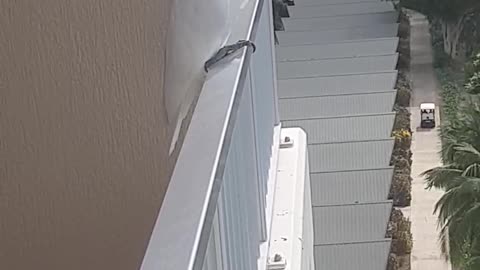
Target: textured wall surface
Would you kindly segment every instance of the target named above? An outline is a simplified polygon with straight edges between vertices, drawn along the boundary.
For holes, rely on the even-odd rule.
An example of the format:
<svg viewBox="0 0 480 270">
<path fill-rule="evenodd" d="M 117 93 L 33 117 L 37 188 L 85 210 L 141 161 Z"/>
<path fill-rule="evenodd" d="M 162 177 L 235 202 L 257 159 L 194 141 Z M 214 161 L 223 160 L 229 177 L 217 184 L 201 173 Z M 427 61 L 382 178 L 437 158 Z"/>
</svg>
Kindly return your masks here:
<svg viewBox="0 0 480 270">
<path fill-rule="evenodd" d="M 133 270 L 139 267 L 174 164 L 177 151 L 170 158 L 168 154 L 172 129 L 167 127 L 162 90 L 165 34 L 171 0 L 80 0 L 76 1 L 54 0 L 0 0 L 0 270 L 39 270 Z"/>
</svg>

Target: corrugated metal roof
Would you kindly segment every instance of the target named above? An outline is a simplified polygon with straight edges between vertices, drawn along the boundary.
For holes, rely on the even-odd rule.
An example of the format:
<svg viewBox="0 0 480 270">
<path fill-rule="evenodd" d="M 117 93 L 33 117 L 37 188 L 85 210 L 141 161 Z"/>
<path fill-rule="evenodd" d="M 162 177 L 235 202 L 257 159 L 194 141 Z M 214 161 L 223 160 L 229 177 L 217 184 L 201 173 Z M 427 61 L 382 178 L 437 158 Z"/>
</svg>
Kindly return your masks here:
<svg viewBox="0 0 480 270">
<path fill-rule="evenodd" d="M 315 268 L 319 270 L 386 270 L 391 243 L 391 239 L 385 239 L 383 240 L 366 242 L 332 245 L 315 246 L 314 254 L 315 258 Z"/>
<path fill-rule="evenodd" d="M 302 45 L 296 46 L 288 46 L 278 47 L 276 50 L 276 60 L 281 61 L 310 60 L 319 59 L 339 58 L 351 57 L 392 54 L 397 50 L 398 38 L 390 38 L 392 39 L 370 40 L 362 40 L 354 42 L 344 42 L 325 44 Z"/>
<path fill-rule="evenodd" d="M 335 143 L 329 144 L 323 144 L 309 145 L 309 155 L 310 173 L 352 170 L 358 170 L 380 168 L 389 166 L 392 151 L 394 143 L 394 139 L 388 139 L 386 140 L 381 140 L 358 142 Z"/>
<path fill-rule="evenodd" d="M 349 95 L 314 97 L 279 99 L 279 106 L 280 116 L 282 120 L 294 120 L 320 118 L 347 115 L 384 113 L 392 111 L 396 94 L 396 91 L 389 91 L 389 92 Z"/>
<path fill-rule="evenodd" d="M 373 140 L 389 138 L 391 135 L 396 113 L 392 112 L 387 114 L 382 114 L 358 116 L 352 116 L 329 118 L 321 118 L 301 120 L 286 121 L 282 121 L 282 127 L 301 127 L 308 135 L 308 143 L 311 144 L 336 142 L 355 141 Z"/>
<path fill-rule="evenodd" d="M 299 6 L 292 6 L 288 8 L 290 17 L 295 18 L 320 17 L 325 16 L 353 15 L 354 14 L 377 13 L 393 11 L 395 6 L 390 2 L 368 2 L 366 3 L 349 3 L 333 5 L 323 5 Z"/>
<path fill-rule="evenodd" d="M 396 93 L 394 89 L 397 74 L 395 70 L 397 59 L 395 54 L 397 47 L 398 15 L 390 3 L 373 0 L 295 0 L 295 7 L 288 7 L 291 17 L 284 20 L 286 32 L 278 32 L 277 61 L 279 108 L 283 127 L 301 126 L 308 135 L 309 162 L 315 234 L 315 269 L 320 270 L 386 270 L 391 239 L 384 239 L 392 205 L 391 201 L 386 202 L 394 169 L 389 164 L 394 142 L 390 137 L 395 115 L 392 111 Z"/>
<path fill-rule="evenodd" d="M 374 26 L 380 24 L 392 24 L 397 22 L 398 16 L 398 11 L 390 11 L 390 12 L 366 14 L 354 15 L 350 15 L 327 17 L 305 18 L 286 18 L 282 19 L 285 27 L 285 31 L 316 31 L 326 29 L 330 30 L 334 29 L 351 28 L 362 26 Z"/>
<path fill-rule="evenodd" d="M 398 23 L 394 23 L 392 24 L 380 24 L 368 26 L 353 28 L 338 29 L 318 31 L 292 31 L 286 32 L 280 31 L 276 32 L 278 40 L 281 45 L 299 45 L 304 44 L 327 43 L 349 40 L 369 39 L 393 37 L 396 37 L 398 32 Z"/>
<path fill-rule="evenodd" d="M 311 77 L 326 76 L 340 74 L 354 74 L 378 71 L 393 70 L 395 69 L 397 62 L 398 54 L 394 54 L 373 56 L 364 56 L 352 58 L 347 58 L 327 59 L 317 60 L 299 61 L 281 62 L 277 64 L 277 75 L 279 79 L 306 77 Z"/>
<path fill-rule="evenodd" d="M 349 171 L 310 174 L 311 183 L 312 205 L 315 206 L 350 203 L 361 202 L 371 202 L 387 200 L 391 184 L 393 173 L 393 167 L 371 170 Z"/>
<path fill-rule="evenodd" d="M 377 2 L 380 0 L 295 0 L 295 5 L 298 6 L 320 5 L 334 5 L 348 3 L 362 3 L 373 2 Z"/>
<path fill-rule="evenodd" d="M 278 90 L 279 98 L 306 97 L 310 97 L 332 95 L 341 95 L 345 94 L 383 92 L 394 88 L 397 76 L 397 71 L 388 71 L 380 73 L 361 74 L 353 75 L 343 75 L 324 77 L 298 78 L 278 80 Z"/>
<path fill-rule="evenodd" d="M 379 240 L 385 237 L 387 226 L 390 216 L 392 205 L 391 200 L 379 203 L 357 204 L 345 205 L 313 207 L 314 241 L 314 245 L 326 244 L 356 242 L 360 241 Z"/>
</svg>

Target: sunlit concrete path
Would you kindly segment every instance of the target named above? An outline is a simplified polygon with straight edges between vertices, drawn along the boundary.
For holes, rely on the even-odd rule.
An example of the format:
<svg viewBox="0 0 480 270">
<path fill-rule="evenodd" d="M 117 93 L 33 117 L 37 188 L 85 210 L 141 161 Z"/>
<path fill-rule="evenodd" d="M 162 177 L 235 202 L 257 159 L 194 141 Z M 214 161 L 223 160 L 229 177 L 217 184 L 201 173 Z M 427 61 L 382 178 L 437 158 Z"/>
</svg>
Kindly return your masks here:
<svg viewBox="0 0 480 270">
<path fill-rule="evenodd" d="M 450 264 L 445 261 L 441 254 L 438 239 L 437 217 L 433 213 L 434 205 L 443 193 L 439 190 L 425 190 L 425 180 L 419 175 L 426 170 L 441 164 L 439 153 L 441 146 L 438 129 L 428 130 L 419 130 L 420 120 L 419 104 L 423 102 L 434 102 L 439 105 L 438 90 L 438 83 L 434 74 L 432 52 L 428 23 L 423 15 L 411 12 L 411 53 L 412 57 L 411 68 L 411 77 L 413 84 L 413 96 L 411 108 L 412 118 L 411 127 L 414 132 L 412 146 L 413 156 L 412 175 L 413 179 L 412 188 L 412 201 L 410 209 L 406 211 L 412 222 L 412 231 L 414 243 L 411 258 L 412 270 L 423 270 L 427 269 L 444 270 L 451 269 Z M 439 112 L 435 119 L 439 124 Z"/>
</svg>

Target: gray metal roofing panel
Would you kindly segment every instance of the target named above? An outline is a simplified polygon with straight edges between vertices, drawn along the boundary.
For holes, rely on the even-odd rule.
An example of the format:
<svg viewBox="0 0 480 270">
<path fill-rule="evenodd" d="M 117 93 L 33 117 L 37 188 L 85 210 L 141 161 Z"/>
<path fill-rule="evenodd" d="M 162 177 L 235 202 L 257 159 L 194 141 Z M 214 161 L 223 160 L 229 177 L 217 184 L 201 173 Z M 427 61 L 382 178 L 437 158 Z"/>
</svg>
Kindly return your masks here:
<svg viewBox="0 0 480 270">
<path fill-rule="evenodd" d="M 392 112 L 396 93 L 396 91 L 389 91 L 389 92 L 366 94 L 334 96 L 314 97 L 282 99 L 279 100 L 279 104 L 280 118 L 285 121 L 288 120 L 295 120 L 330 117 L 345 115 L 372 114 Z"/>
<path fill-rule="evenodd" d="M 314 253 L 316 270 L 386 270 L 391 242 L 390 238 L 379 241 L 333 245 L 315 246 Z"/>
<path fill-rule="evenodd" d="M 326 118 L 286 121 L 282 121 L 282 127 L 301 127 L 308 135 L 308 143 L 311 144 L 336 142 L 355 141 L 373 140 L 390 138 L 395 118 L 395 113 L 392 112 L 387 114 L 383 114 L 359 116 L 349 116 L 337 118 Z"/>
<path fill-rule="evenodd" d="M 353 171 L 334 172 L 324 173 L 316 173 L 310 175 L 311 184 L 312 204 L 314 206 L 341 204 L 352 204 L 356 202 L 371 202 L 387 200 L 391 184 L 393 173 L 393 167 L 380 169 Z"/>
<path fill-rule="evenodd" d="M 386 140 L 382 140 L 358 142 L 323 144 L 308 145 L 310 172 L 312 173 L 337 171 L 370 169 L 388 167 L 390 161 L 394 143 L 394 139 L 390 139 Z"/>
<path fill-rule="evenodd" d="M 327 59 L 315 60 L 297 61 L 281 62 L 277 63 L 277 75 L 279 79 L 306 77 L 327 76 L 341 74 L 352 74 L 390 70 L 394 70 L 397 63 L 398 53 L 393 54 L 373 56 L 366 56 L 351 58 L 345 58 Z"/>
<path fill-rule="evenodd" d="M 351 40 L 386 38 L 396 37 L 398 34 L 398 22 L 393 24 L 380 24 L 363 27 L 340 29 L 335 29 L 319 31 L 288 31 L 290 32 L 277 31 L 276 34 L 280 45 L 300 45 L 305 44 L 328 43 Z"/>
<path fill-rule="evenodd" d="M 390 39 L 368 40 L 353 42 L 322 44 L 316 44 L 293 46 L 281 46 L 276 48 L 276 57 L 277 61 L 313 60 L 318 59 L 338 58 L 377 55 L 393 54 L 397 51 L 398 38 L 392 38 Z"/>
<path fill-rule="evenodd" d="M 278 80 L 278 92 L 279 98 L 306 97 L 332 95 L 338 95 L 360 93 L 382 92 L 393 89 L 395 85 L 397 76 L 397 71 L 386 71 L 388 72 L 353 75 L 344 75 L 325 77 L 299 78 L 291 79 Z"/>
<path fill-rule="evenodd" d="M 361 3 L 374 2 L 378 2 L 381 0 L 295 0 L 295 6 L 302 6 L 321 5 L 337 5 L 351 3 Z"/>
<path fill-rule="evenodd" d="M 363 3 L 351 3 L 332 5 L 324 5 L 300 6 L 292 6 L 288 7 L 289 13 L 291 18 L 302 18 L 313 17 L 330 16 L 349 15 L 356 14 L 377 13 L 393 11 L 395 6 L 390 2 L 369 2 Z"/>
<path fill-rule="evenodd" d="M 314 245 L 341 243 L 347 243 L 351 242 L 375 240 L 384 239 L 392 207 L 392 201 L 385 201 L 380 203 L 357 204 L 330 206 L 313 207 L 314 239 Z"/>
<path fill-rule="evenodd" d="M 348 28 L 355 28 L 361 26 L 366 26 L 373 27 L 379 24 L 392 24 L 397 22 L 398 18 L 398 11 L 391 11 L 389 12 L 368 14 L 350 15 L 326 17 L 306 18 L 282 18 L 286 32 L 293 31 L 316 31 L 324 29 L 326 30 Z"/>
</svg>

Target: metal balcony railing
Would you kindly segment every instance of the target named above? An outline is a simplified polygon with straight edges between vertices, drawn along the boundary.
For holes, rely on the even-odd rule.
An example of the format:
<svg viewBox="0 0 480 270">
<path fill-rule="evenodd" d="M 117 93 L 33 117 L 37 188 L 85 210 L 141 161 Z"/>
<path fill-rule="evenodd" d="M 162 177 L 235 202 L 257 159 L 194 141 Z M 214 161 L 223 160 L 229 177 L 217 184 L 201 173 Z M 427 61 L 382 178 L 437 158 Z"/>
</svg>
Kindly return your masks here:
<svg viewBox="0 0 480 270">
<path fill-rule="evenodd" d="M 272 177 L 271 167 L 276 136 L 274 129 L 279 123 L 277 106 L 272 11 L 272 1 L 248 0 L 243 3 L 230 37 L 228 43 L 234 43 L 240 40 L 250 40 L 257 46 L 254 55 L 251 47 L 244 47 L 237 58 L 217 66 L 210 71 L 198 101 L 161 209 L 154 228 L 142 265 L 141 270 L 210 270 L 215 269 L 242 270 L 257 269 L 261 243 L 267 241 L 269 217 L 267 204 L 268 182 Z"/>
</svg>

